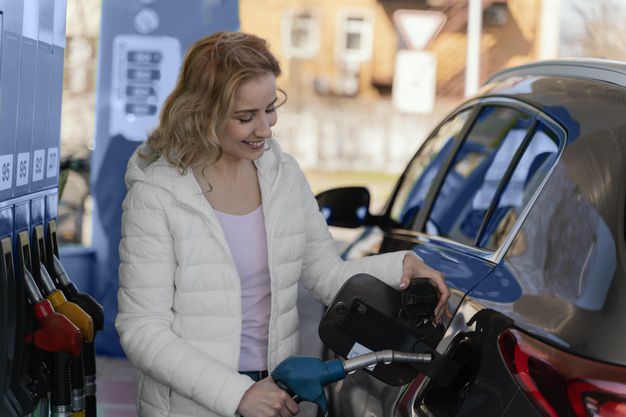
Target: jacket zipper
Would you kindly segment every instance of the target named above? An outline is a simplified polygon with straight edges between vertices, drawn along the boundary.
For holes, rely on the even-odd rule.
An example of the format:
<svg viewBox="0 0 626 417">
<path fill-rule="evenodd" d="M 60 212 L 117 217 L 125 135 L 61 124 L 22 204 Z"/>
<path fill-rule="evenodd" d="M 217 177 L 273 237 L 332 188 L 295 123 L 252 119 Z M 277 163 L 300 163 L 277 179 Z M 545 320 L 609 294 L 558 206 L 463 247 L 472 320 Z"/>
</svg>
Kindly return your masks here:
<svg viewBox="0 0 626 417">
<path fill-rule="evenodd" d="M 273 232 L 279 217 L 280 210 L 286 199 L 289 189 L 292 184 L 292 181 L 287 181 L 284 185 L 287 189 L 281 195 L 281 199 L 277 201 L 275 209 L 272 211 L 273 215 L 269 228 L 266 228 L 268 251 L 268 269 L 270 274 L 271 288 L 271 302 L 270 321 L 268 331 L 268 350 L 267 357 L 268 373 L 271 367 L 270 359 L 271 349 L 269 349 L 272 339 L 270 339 L 272 334 L 273 334 L 275 310 L 275 299 L 274 295 L 279 291 L 274 291 L 275 284 L 272 272 L 272 240 Z M 270 191 L 270 195 L 268 201 L 268 207 L 277 185 L 281 171 L 282 163 L 279 163 L 276 179 Z M 276 353 L 278 353 L 279 346 L 276 346 Z"/>
<path fill-rule="evenodd" d="M 236 278 L 236 283 L 239 296 L 238 299 L 240 304 L 239 308 L 240 314 L 240 326 L 238 348 L 237 355 L 236 353 L 235 369 L 237 372 L 239 365 L 239 360 L 241 348 L 241 332 L 243 325 L 243 316 L 241 300 L 242 295 L 241 282 L 241 278 L 236 268 L 232 254 L 227 242 L 225 241 L 220 242 L 229 259 L 230 264 L 233 268 Z M 177 203 L 182 207 L 184 207 L 193 212 L 201 216 L 208 225 L 212 232 L 214 228 L 211 221 L 208 217 L 209 215 L 183 201 L 177 200 Z M 212 209 L 207 201 L 205 199 L 202 204 L 206 203 L 210 210 Z M 219 227 L 219 221 L 217 221 L 217 227 Z M 218 238 L 218 242 L 222 239 Z"/>
</svg>

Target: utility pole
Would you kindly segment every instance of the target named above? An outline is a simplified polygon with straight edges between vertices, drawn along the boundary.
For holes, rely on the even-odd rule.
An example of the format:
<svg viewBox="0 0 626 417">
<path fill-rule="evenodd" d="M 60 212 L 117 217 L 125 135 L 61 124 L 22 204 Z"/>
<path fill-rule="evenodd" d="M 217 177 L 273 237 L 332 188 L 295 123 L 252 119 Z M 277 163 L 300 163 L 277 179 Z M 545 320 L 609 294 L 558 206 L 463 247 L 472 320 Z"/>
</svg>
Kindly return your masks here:
<svg viewBox="0 0 626 417">
<path fill-rule="evenodd" d="M 473 94 L 477 91 L 480 79 L 480 43 L 482 28 L 482 0 L 468 0 L 468 13 L 467 36 L 467 53 L 465 79 L 465 97 L 469 96 Z"/>
<path fill-rule="evenodd" d="M 542 0 L 539 37 L 538 59 L 551 59 L 559 56 L 560 36 L 560 0 Z"/>
</svg>

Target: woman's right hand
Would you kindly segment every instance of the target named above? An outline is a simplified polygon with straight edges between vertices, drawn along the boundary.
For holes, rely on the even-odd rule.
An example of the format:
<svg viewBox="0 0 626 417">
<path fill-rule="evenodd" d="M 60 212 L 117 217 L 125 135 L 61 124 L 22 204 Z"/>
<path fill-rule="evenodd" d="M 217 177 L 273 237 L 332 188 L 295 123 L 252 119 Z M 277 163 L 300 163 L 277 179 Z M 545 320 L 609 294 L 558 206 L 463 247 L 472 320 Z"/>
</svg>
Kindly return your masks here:
<svg viewBox="0 0 626 417">
<path fill-rule="evenodd" d="M 238 413 L 244 417 L 291 417 L 295 415 L 299 412 L 299 406 L 289 395 L 275 384 L 271 377 L 266 378 L 253 384 L 244 394 L 237 409 Z"/>
</svg>

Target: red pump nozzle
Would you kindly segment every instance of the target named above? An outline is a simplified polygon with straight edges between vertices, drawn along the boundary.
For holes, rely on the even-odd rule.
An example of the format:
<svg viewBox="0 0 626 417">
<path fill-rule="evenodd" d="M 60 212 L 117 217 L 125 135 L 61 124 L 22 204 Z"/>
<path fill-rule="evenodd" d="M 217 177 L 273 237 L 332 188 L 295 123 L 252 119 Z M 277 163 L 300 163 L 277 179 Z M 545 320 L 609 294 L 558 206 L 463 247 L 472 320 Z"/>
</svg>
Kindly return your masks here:
<svg viewBox="0 0 626 417">
<path fill-rule="evenodd" d="M 37 288 L 33 278 L 29 271 L 25 268 L 24 273 L 24 277 L 28 291 L 30 300 L 33 304 L 34 314 L 40 328 L 26 337 L 26 342 L 33 343 L 41 350 L 49 352 L 59 352 L 68 353 L 74 356 L 80 355 L 83 343 L 83 336 L 79 329 L 68 319 L 64 316 L 55 312 L 51 304 L 48 300 L 43 300 L 40 293 L 38 294 L 31 290 Z"/>
</svg>

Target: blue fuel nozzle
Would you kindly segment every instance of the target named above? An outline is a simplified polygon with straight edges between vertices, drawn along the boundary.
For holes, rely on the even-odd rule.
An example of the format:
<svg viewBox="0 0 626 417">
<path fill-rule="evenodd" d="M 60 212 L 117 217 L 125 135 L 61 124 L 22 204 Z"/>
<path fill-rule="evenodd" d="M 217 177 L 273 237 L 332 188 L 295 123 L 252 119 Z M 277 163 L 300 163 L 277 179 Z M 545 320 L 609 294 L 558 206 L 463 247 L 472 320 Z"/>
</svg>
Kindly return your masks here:
<svg viewBox="0 0 626 417">
<path fill-rule="evenodd" d="M 328 410 L 327 402 L 323 388 L 327 385 L 345 378 L 347 373 L 379 363 L 403 362 L 408 363 L 431 363 L 433 356 L 429 353 L 419 353 L 401 352 L 389 350 L 383 350 L 376 352 L 371 352 L 345 361 L 338 359 L 323 361 L 314 357 L 302 357 L 290 356 L 278 365 L 272 372 L 271 376 L 280 388 L 289 393 L 296 402 L 308 401 L 317 403 L 323 416 L 327 415 Z"/>
<path fill-rule="evenodd" d="M 272 378 L 281 388 L 286 387 L 288 392 L 298 401 L 309 401 L 318 404 L 323 415 L 327 415 L 328 407 L 324 391 L 324 386 L 337 381 L 344 379 L 346 375 L 342 360 L 338 359 L 323 361 L 317 358 L 311 357 L 300 357 L 290 356 L 278 365 L 272 372 Z"/>
</svg>

